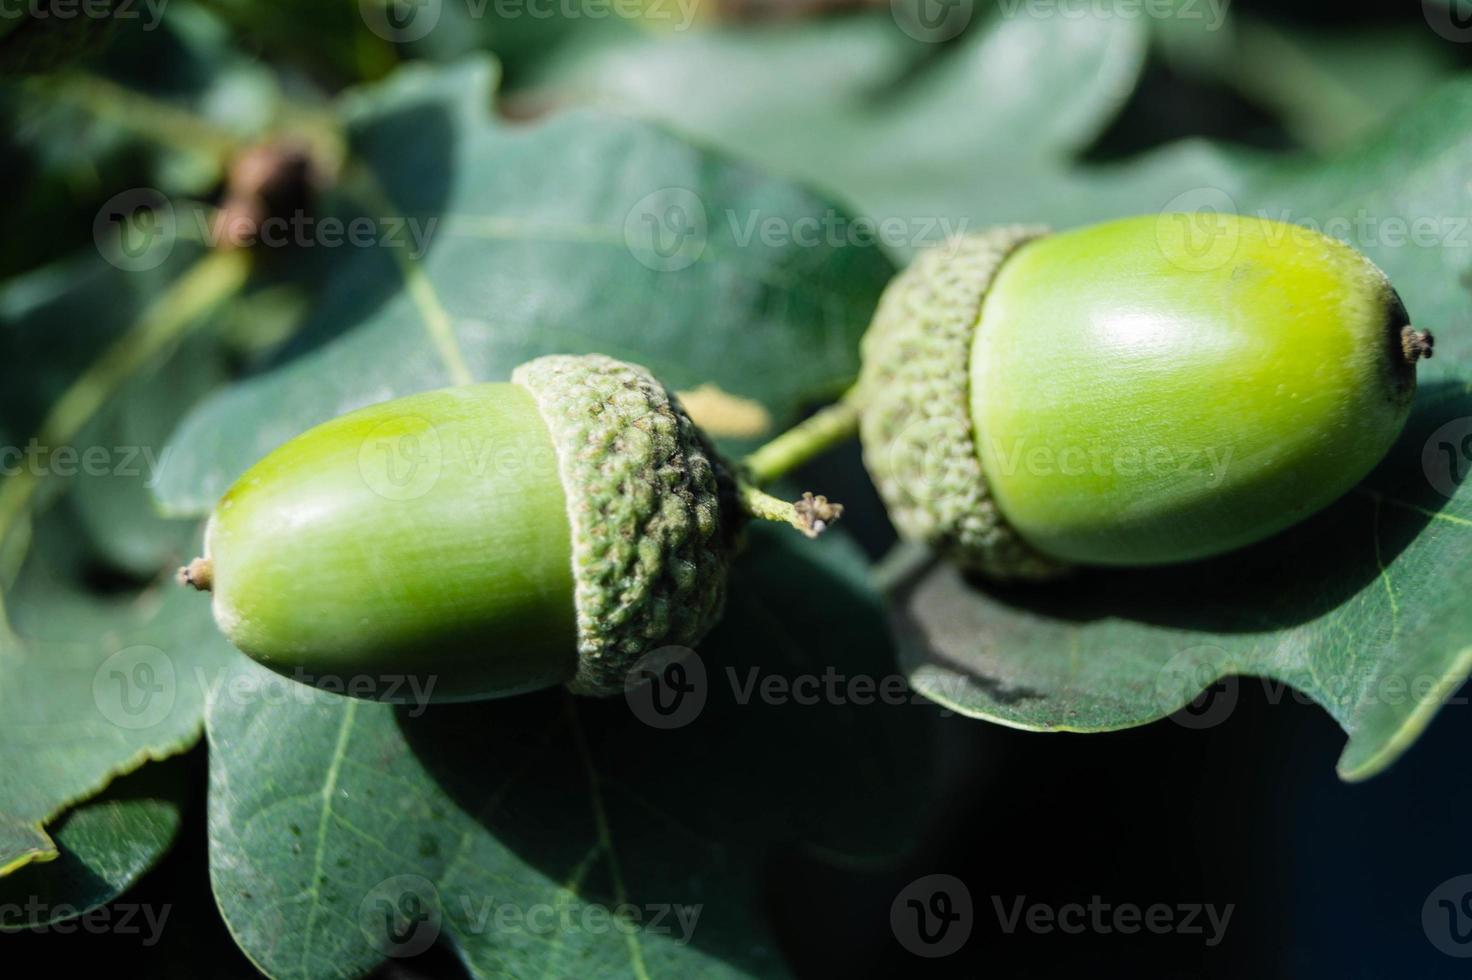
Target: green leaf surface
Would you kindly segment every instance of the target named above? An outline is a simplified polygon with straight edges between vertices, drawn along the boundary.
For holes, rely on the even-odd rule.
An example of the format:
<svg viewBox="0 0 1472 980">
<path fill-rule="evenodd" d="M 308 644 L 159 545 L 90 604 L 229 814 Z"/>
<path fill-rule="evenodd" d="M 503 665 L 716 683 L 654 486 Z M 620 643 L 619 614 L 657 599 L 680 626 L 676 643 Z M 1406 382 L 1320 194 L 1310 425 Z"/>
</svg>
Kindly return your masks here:
<svg viewBox="0 0 1472 980">
<path fill-rule="evenodd" d="M 106 791 L 69 812 L 53 830 L 60 857 L 46 863 L 33 863 L 0 880 L 0 908 L 8 912 L 0 922 L 0 931 L 46 925 L 76 918 L 117 899 L 162 858 L 177 836 L 189 786 L 182 761 L 152 765 L 113 782 Z"/>
<path fill-rule="evenodd" d="M 171 512 L 204 513 L 240 472 L 272 448 L 312 425 L 364 404 L 473 379 L 504 380 L 516 364 L 543 353 L 596 351 L 641 363 L 676 390 L 708 383 L 764 406 L 779 425 L 794 418 L 802 406 L 833 396 L 856 375 L 858 337 L 893 266 L 877 248 L 825 241 L 803 242 L 786 233 L 799 221 L 839 214 L 833 205 L 791 185 L 739 167 L 642 123 L 578 111 L 524 128 L 496 122 L 490 111 L 495 72 L 487 61 L 472 61 L 447 70 L 412 68 L 347 100 L 352 159 L 342 187 L 326 205 L 345 225 L 359 218 L 398 238 L 393 246 L 303 249 L 316 288 L 308 320 L 277 366 L 216 396 L 191 413 L 177 435 L 157 490 Z M 749 230 L 770 221 L 779 229 L 768 237 Z"/>
<path fill-rule="evenodd" d="M 321 694 L 247 664 L 218 688 L 209 707 L 211 867 L 216 896 L 238 944 L 274 979 L 363 975 L 387 956 L 412 955 L 436 941 L 452 944 L 473 976 L 720 977 L 786 975 L 761 904 L 763 884 L 784 848 L 873 860 L 902 853 L 925 805 L 932 706 L 910 706 L 907 691 L 878 704 L 875 689 L 812 703 L 800 679 L 895 677 L 880 605 L 856 548 L 838 534 L 810 543 L 785 530 L 762 529 L 733 577 L 729 613 L 683 678 L 691 690 L 665 728 L 652 727 L 624 698 L 586 699 L 553 692 L 469 705 L 394 708 Z M 774 683 L 793 697 L 762 695 Z"/>
<path fill-rule="evenodd" d="M 11 870 L 58 854 L 44 826 L 121 775 L 191 747 L 201 734 L 205 687 L 222 660 L 236 656 L 217 632 L 205 604 L 173 587 L 169 577 L 198 534 L 193 522 L 164 522 L 153 513 L 149 488 L 166 439 L 183 408 L 177 400 L 220 370 L 187 319 L 172 340 L 148 329 L 158 323 L 156 302 L 197 258 L 183 247 L 169 261 L 149 272 L 123 272 L 92 255 L 12 281 L 0 295 L 0 371 L 5 475 L 0 480 L 0 588 L 5 595 L 0 617 L 0 869 Z M 123 371 L 135 349 L 151 352 L 141 373 Z M 63 329 L 75 340 L 68 346 L 53 343 Z"/>
<path fill-rule="evenodd" d="M 648 36 L 572 48 L 554 60 L 535 84 L 547 102 L 591 103 L 659 121 L 776 172 L 824 188 L 873 221 L 900 220 L 879 238 L 899 258 L 942 242 L 948 234 L 1011 222 L 1077 222 L 1160 207 L 1175 195 L 1203 184 L 1237 183 L 1248 160 L 1203 143 L 1184 143 L 1118 166 L 1079 167 L 1074 158 L 1100 134 L 1133 90 L 1143 66 L 1149 31 L 1143 18 L 1111 14 L 1105 7 L 1075 8 L 1065 17 L 1024 4 L 1012 15 L 978 19 L 948 45 L 926 44 L 907 35 L 888 12 L 817 24 Z"/>
<path fill-rule="evenodd" d="M 1158 570 L 1085 571 L 1067 584 L 1049 588 L 999 589 L 968 581 L 949 568 L 910 569 L 895 590 L 904 661 L 918 689 L 965 714 L 1029 729 L 1095 731 L 1139 725 L 1172 714 L 1221 677 L 1252 674 L 1291 685 L 1325 707 L 1350 736 L 1337 768 L 1344 779 L 1364 779 L 1389 765 L 1422 731 L 1444 699 L 1458 691 L 1472 666 L 1472 481 L 1472 312 L 1467 293 L 1472 261 L 1472 195 L 1461 175 L 1472 157 L 1472 86 L 1463 80 L 1438 89 L 1392 129 L 1354 151 L 1333 159 L 1293 161 L 1233 192 L 1203 187 L 1202 198 L 1247 213 L 1312 225 L 1351 240 L 1387 272 L 1417 323 L 1437 333 L 1437 356 L 1420 366 L 1420 387 L 1411 420 L 1395 449 L 1361 487 L 1327 511 L 1265 544 L 1212 561 Z"/>
<path fill-rule="evenodd" d="M 13 634 L 0 641 L 0 868 L 14 868 L 33 860 L 49 860 L 57 852 L 43 825 L 107 785 L 113 777 L 188 749 L 200 736 L 205 686 L 236 655 L 219 635 L 205 604 L 166 583 L 130 601 L 99 602 L 95 597 L 48 582 L 46 599 L 27 594 L 44 588 L 28 580 L 49 574 L 28 566 L 23 597 L 15 598 L 10 612 Z M 64 530 L 53 534 L 41 527 L 32 546 L 65 549 Z"/>
</svg>

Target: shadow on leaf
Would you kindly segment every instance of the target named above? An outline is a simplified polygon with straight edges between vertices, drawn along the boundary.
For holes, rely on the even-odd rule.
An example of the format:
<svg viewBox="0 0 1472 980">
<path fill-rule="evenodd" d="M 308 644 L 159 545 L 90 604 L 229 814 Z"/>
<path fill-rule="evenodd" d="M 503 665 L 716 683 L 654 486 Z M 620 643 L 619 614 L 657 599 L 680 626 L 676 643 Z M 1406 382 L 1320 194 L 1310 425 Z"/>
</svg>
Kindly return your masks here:
<svg viewBox="0 0 1472 980">
<path fill-rule="evenodd" d="M 923 804 L 931 706 L 917 707 L 895 669 L 881 611 L 862 574 L 846 573 L 834 563 L 863 564 L 850 543 L 837 540 L 814 545 L 761 531 L 734 573 L 726 619 L 675 679 L 698 705 L 657 716 L 627 698 L 588 699 L 552 692 L 488 703 L 436 707 L 417 719 L 401 710 L 397 722 L 426 771 L 500 844 L 555 882 L 575 881 L 582 900 L 613 906 L 700 905 L 706 907 L 691 941 L 702 950 L 755 975 L 773 971 L 777 952 L 757 937 L 767 932 L 760 896 L 779 847 L 810 847 L 829 853 L 896 856 L 909 842 Z M 881 699 L 877 685 L 888 678 L 893 695 Z"/>
</svg>

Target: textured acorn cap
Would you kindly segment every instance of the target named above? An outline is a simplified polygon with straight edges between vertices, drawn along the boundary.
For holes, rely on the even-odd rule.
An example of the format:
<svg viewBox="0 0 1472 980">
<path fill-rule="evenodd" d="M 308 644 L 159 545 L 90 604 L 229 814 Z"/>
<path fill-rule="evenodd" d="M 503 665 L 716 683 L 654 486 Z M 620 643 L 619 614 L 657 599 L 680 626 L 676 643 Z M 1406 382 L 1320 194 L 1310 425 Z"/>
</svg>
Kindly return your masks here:
<svg viewBox="0 0 1472 980">
<path fill-rule="evenodd" d="M 722 613 L 729 560 L 740 524 L 733 478 L 673 395 L 643 368 L 600 355 L 552 355 L 528 362 L 515 369 L 511 380 L 529 389 L 552 435 L 571 526 L 579 665 L 568 687 L 576 693 L 605 695 L 623 692 L 629 670 L 642 654 L 669 645 L 691 646 L 699 642 Z"/>
<path fill-rule="evenodd" d="M 969 398 L 971 349 L 986 292 L 1009 254 L 1025 243 L 1048 232 L 1039 226 L 1005 226 L 957 239 L 924 252 L 887 286 L 861 346 L 863 366 L 859 384 L 860 426 L 865 464 L 901 536 L 926 543 L 956 562 L 999 580 L 1038 580 L 1057 576 L 1066 566 L 1031 549 L 1008 524 L 991 497 L 977 451 Z"/>
</svg>

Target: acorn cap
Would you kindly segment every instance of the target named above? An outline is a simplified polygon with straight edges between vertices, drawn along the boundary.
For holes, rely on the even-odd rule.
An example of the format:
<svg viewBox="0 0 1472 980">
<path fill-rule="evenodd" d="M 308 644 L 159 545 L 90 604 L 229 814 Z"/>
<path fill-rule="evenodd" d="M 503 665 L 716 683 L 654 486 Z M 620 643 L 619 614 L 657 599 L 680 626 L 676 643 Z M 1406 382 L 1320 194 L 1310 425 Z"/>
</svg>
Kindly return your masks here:
<svg viewBox="0 0 1472 980">
<path fill-rule="evenodd" d="M 643 368 L 600 355 L 551 355 L 520 365 L 511 380 L 529 390 L 551 433 L 565 494 L 571 531 L 579 668 L 567 686 L 575 693 L 605 695 L 623 692 L 629 670 L 641 655 L 667 645 L 691 646 L 700 641 L 722 613 L 729 560 L 741 522 L 733 477 L 671 393 Z"/>
<path fill-rule="evenodd" d="M 860 425 L 865 463 L 901 536 L 928 544 L 957 563 L 998 580 L 1040 580 L 1058 576 L 1067 566 L 1032 549 L 1008 524 L 991 497 L 978 454 L 971 416 L 968 365 L 985 295 L 1006 258 L 1021 245 L 1048 232 L 1041 226 L 1000 226 L 977 235 L 961 237 L 924 252 L 886 287 L 861 346 L 863 367 L 859 383 Z"/>
</svg>

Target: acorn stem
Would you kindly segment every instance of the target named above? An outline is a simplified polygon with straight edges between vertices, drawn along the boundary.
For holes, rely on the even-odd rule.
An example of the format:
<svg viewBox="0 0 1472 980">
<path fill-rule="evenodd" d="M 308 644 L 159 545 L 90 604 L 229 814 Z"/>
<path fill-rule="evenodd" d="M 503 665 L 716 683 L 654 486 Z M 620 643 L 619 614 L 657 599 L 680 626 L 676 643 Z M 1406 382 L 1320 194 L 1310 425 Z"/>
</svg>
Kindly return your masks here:
<svg viewBox="0 0 1472 980">
<path fill-rule="evenodd" d="M 742 509 L 749 517 L 791 525 L 809 538 L 816 538 L 842 515 L 843 506 L 829 501 L 826 497 L 805 491 L 801 500 L 794 502 L 786 501 L 768 494 L 753 484 L 738 480 L 738 494 Z"/>
<path fill-rule="evenodd" d="M 180 585 L 188 585 L 199 591 L 211 592 L 213 576 L 212 562 L 209 558 L 197 557 L 187 565 L 180 568 L 175 576 Z"/>
<path fill-rule="evenodd" d="M 850 388 L 841 398 L 758 448 L 742 460 L 742 470 L 755 485 L 767 484 L 856 434 L 860 408 L 855 388 Z"/>
</svg>

